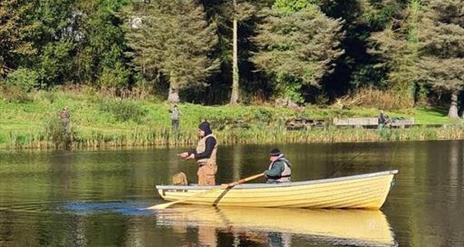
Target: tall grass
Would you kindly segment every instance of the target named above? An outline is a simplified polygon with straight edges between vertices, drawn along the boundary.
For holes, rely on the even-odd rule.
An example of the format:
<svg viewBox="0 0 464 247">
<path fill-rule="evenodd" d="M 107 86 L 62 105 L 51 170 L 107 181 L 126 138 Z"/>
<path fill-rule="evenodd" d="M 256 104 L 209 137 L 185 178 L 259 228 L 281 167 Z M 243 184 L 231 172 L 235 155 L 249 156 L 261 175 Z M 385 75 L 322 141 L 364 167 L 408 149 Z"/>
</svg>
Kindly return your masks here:
<svg viewBox="0 0 464 247">
<path fill-rule="evenodd" d="M 381 90 L 369 87 L 367 88 L 362 88 L 358 90 L 352 95 L 348 97 L 342 98 L 337 103 L 345 107 L 359 106 L 364 107 L 372 107 L 379 108 L 385 110 L 405 109 L 409 109 L 413 106 L 410 99 L 405 99 L 404 95 L 401 94 L 394 90 Z"/>
<path fill-rule="evenodd" d="M 19 148 L 67 148 L 131 147 L 142 146 L 193 145 L 197 142 L 196 129 L 201 119 L 208 119 L 220 143 L 225 144 L 248 143 L 252 144 L 269 143 L 347 142 L 449 139 L 460 139 L 464 136 L 463 130 L 459 125 L 446 129 L 415 128 L 402 130 L 392 129 L 377 130 L 322 128 L 314 128 L 310 130 L 290 131 L 285 128 L 286 120 L 294 118 L 324 119 L 328 121 L 333 117 L 376 116 L 379 112 L 374 108 L 358 108 L 354 107 L 350 109 L 306 107 L 298 110 L 268 106 L 205 106 L 182 103 L 179 107 L 181 111 L 180 130 L 176 132 L 171 131 L 169 112 L 170 105 L 163 103 L 155 103 L 150 100 L 118 99 L 79 89 L 82 91 L 65 91 L 37 92 L 27 95 L 33 100 L 25 102 L 0 101 L 0 147 Z M 450 124 L 445 114 L 435 110 L 414 109 L 406 112 L 388 112 L 389 116 L 416 117 L 416 122 Z M 64 107 L 68 106 L 71 116 L 71 133 L 69 137 L 63 136 L 62 126 L 56 113 Z"/>
<path fill-rule="evenodd" d="M 215 132 L 220 144 L 224 145 L 243 144 L 269 144 L 292 143 L 330 143 L 353 142 L 378 142 L 401 141 L 446 140 L 464 139 L 464 128 L 458 127 L 451 127 L 449 128 L 421 128 L 399 129 L 385 129 L 381 130 L 371 129 L 316 129 L 300 131 L 288 131 L 284 129 L 277 131 L 271 131 L 264 129 L 251 129 L 247 130 L 239 129 L 235 129 L 227 131 L 219 131 Z M 125 132 L 105 131 L 94 131 L 90 133 L 76 133 L 77 137 L 70 144 L 70 148 L 77 149 L 111 147 L 178 146 L 193 146 L 198 140 L 195 131 L 187 131 L 173 132 L 168 129 L 135 129 L 137 130 Z M 7 140 L 3 142 L 0 146 L 11 148 L 25 148 L 54 149 L 58 147 L 63 147 L 61 143 L 58 146 L 51 136 L 47 136 L 47 133 L 26 133 L 10 132 Z"/>
<path fill-rule="evenodd" d="M 147 114 L 147 110 L 142 107 L 134 101 L 126 100 L 102 100 L 99 104 L 99 110 L 103 112 L 109 112 L 115 117 L 117 121 L 126 122 L 131 120 L 137 123 L 141 123 L 143 119 Z"/>
</svg>

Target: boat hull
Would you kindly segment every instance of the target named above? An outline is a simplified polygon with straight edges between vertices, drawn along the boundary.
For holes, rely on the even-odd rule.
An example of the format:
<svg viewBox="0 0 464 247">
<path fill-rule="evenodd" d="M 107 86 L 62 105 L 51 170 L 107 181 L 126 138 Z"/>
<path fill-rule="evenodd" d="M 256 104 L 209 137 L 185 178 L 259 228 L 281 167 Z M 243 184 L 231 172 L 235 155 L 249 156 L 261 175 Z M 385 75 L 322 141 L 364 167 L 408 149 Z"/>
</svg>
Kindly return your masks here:
<svg viewBox="0 0 464 247">
<path fill-rule="evenodd" d="M 379 209 L 385 201 L 390 189 L 393 177 L 397 172 L 397 170 L 345 177 L 278 184 L 248 184 L 238 185 L 229 190 L 225 190 L 218 186 L 164 186 L 160 185 L 156 186 L 158 192 L 163 199 L 169 201 L 174 201 L 181 200 L 183 204 L 210 205 L 230 207 L 270 207 L 293 208 L 352 208 Z"/>
</svg>

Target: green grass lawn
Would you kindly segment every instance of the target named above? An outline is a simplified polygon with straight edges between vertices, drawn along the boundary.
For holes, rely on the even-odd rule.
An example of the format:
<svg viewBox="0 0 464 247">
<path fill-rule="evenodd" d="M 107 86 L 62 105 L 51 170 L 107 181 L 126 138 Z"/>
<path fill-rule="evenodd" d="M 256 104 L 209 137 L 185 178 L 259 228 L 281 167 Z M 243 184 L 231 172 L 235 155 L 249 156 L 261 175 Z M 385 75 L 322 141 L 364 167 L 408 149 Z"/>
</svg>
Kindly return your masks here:
<svg viewBox="0 0 464 247">
<path fill-rule="evenodd" d="M 51 135 L 46 131 L 51 121 L 57 121 L 59 112 L 64 106 L 68 106 L 71 116 L 72 126 L 81 140 L 90 141 L 97 139 L 126 141 L 131 138 L 153 140 L 153 136 L 168 132 L 170 128 L 169 104 L 145 100 L 116 99 L 99 95 L 95 93 L 82 93 L 59 91 L 49 92 L 41 91 L 30 94 L 30 100 L 22 103 L 0 100 L 0 145 L 17 142 L 49 141 Z M 322 107 L 309 106 L 296 110 L 271 106 L 206 106 L 191 104 L 180 104 L 181 116 L 181 132 L 194 136 L 196 128 L 201 119 L 207 119 L 211 122 L 214 129 L 228 136 L 228 132 L 247 132 L 241 136 L 248 138 L 266 134 L 271 130 L 284 130 L 284 124 L 286 120 L 297 117 L 303 117 L 313 119 L 323 119 L 330 122 L 332 118 L 353 117 L 376 117 L 379 113 L 378 109 L 366 108 L 339 109 L 332 107 Z M 448 119 L 446 110 L 431 108 L 419 108 L 400 111 L 385 112 L 391 117 L 415 118 L 417 124 L 452 124 L 456 123 Z"/>
</svg>

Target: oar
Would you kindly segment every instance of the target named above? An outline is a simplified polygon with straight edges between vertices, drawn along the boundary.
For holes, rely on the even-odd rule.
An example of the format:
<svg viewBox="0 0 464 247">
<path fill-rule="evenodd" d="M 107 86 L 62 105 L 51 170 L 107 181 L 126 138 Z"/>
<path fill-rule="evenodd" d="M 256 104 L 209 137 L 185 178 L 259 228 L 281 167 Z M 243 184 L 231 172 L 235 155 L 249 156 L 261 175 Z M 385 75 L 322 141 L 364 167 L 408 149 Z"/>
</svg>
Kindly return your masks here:
<svg viewBox="0 0 464 247">
<path fill-rule="evenodd" d="M 245 183 L 247 182 L 258 178 L 264 176 L 264 173 L 260 173 L 243 179 L 238 180 L 238 181 L 227 184 L 223 184 L 222 186 L 209 190 L 197 193 L 193 195 L 183 199 L 172 202 L 155 205 L 147 208 L 148 209 L 165 209 L 171 206 L 176 204 L 185 202 L 190 200 L 198 196 L 206 194 L 217 191 L 223 189 L 230 189 L 235 186 L 241 184 Z"/>
</svg>

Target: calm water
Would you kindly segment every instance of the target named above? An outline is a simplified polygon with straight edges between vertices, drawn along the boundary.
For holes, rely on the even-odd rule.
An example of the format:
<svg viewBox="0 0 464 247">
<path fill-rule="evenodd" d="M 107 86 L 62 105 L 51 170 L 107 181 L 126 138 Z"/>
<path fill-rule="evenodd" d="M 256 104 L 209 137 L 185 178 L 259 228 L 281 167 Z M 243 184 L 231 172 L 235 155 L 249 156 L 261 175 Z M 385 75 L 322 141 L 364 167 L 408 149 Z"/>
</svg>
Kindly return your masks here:
<svg viewBox="0 0 464 247">
<path fill-rule="evenodd" d="M 381 144 L 320 144 L 279 146 L 293 163 L 294 180 L 305 180 L 339 176 L 394 169 L 399 169 L 394 186 L 381 211 L 345 210 L 329 211 L 325 210 L 245 209 L 224 209 L 185 207 L 179 207 L 157 212 L 142 209 L 162 201 L 154 194 L 153 185 L 161 183 L 168 184 L 171 175 L 179 171 L 185 171 L 190 178 L 195 178 L 195 165 L 177 159 L 175 154 L 183 149 L 163 149 L 116 151 L 36 152 L 22 152 L 0 151 L 0 246 L 370 246 L 374 245 L 425 246 L 464 246 L 464 141 L 439 142 L 387 143 Z M 247 145 L 222 147 L 219 151 L 220 170 L 217 177 L 219 182 L 227 182 L 261 172 L 267 165 L 266 154 L 273 146 Z"/>
</svg>

